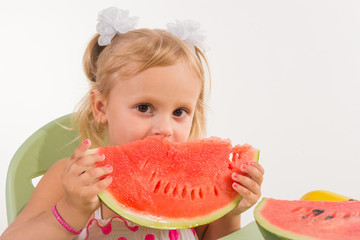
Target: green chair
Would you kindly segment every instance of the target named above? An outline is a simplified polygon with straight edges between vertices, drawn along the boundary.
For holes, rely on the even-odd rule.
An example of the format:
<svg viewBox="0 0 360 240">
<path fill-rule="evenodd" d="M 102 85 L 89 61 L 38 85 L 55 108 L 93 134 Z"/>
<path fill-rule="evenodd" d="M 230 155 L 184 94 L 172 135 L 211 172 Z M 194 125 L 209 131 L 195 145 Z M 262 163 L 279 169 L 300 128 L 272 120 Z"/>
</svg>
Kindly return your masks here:
<svg viewBox="0 0 360 240">
<path fill-rule="evenodd" d="M 78 146 L 77 135 L 77 131 L 70 131 L 63 127 L 71 127 L 71 114 L 59 118 L 47 124 L 34 133 L 21 145 L 14 155 L 10 163 L 7 174 L 6 187 L 6 198 L 7 216 L 8 224 L 10 224 L 20 212 L 29 200 L 32 194 L 34 187 L 31 180 L 37 177 L 43 175 L 52 164 L 61 159 L 72 155 L 74 150 Z"/>
<path fill-rule="evenodd" d="M 31 135 L 19 148 L 11 160 L 8 170 L 6 184 L 6 199 L 7 215 L 8 225 L 12 222 L 24 207 L 29 200 L 34 189 L 32 182 L 33 179 L 44 174 L 51 165 L 60 159 L 68 157 L 72 155 L 74 150 L 79 144 L 76 130 L 72 131 L 66 129 L 66 127 L 71 127 L 71 121 L 72 113 L 59 118 L 47 124 Z M 256 240 L 264 240 L 254 221 L 240 230 L 220 239 L 223 240 L 237 240 L 241 239 Z"/>
<path fill-rule="evenodd" d="M 224 237 L 218 240 L 264 240 L 264 239 L 255 221 L 252 221 L 244 227 L 239 230 Z"/>
</svg>

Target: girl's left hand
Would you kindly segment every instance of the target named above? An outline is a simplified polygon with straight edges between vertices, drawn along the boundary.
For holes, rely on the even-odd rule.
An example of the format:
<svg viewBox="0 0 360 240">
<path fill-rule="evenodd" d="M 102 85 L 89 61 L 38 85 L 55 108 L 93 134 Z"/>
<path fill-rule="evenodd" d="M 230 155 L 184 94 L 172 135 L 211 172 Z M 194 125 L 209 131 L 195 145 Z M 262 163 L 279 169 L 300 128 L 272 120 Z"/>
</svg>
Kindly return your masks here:
<svg viewBox="0 0 360 240">
<path fill-rule="evenodd" d="M 232 212 L 236 214 L 240 214 L 244 212 L 255 204 L 259 199 L 261 195 L 261 185 L 263 181 L 264 170 L 262 166 L 256 162 L 252 162 L 248 165 L 244 163 L 241 167 L 241 171 L 249 176 L 242 175 L 235 172 L 231 175 L 234 182 L 232 186 L 234 190 L 238 192 L 243 198 L 238 205 Z"/>
</svg>

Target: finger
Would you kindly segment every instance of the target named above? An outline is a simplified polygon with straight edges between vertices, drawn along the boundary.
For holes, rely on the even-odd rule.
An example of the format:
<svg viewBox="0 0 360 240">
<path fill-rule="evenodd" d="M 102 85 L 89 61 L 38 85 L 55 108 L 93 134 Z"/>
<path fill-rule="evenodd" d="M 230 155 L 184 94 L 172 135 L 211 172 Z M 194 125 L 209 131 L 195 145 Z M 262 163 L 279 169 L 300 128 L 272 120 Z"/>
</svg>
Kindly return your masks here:
<svg viewBox="0 0 360 240">
<path fill-rule="evenodd" d="M 99 167 L 95 167 L 87 171 L 83 174 L 80 177 L 81 181 L 86 185 L 90 185 L 94 183 L 104 176 L 111 173 L 113 170 L 113 169 L 110 165 L 106 165 L 106 166 Z"/>
<path fill-rule="evenodd" d="M 263 172 L 258 168 L 259 167 L 254 165 L 256 164 L 252 162 L 250 165 L 243 164 L 241 167 L 241 171 L 248 174 L 250 178 L 257 182 L 260 186 L 262 184 L 263 180 Z M 260 168 L 261 166 L 259 164 Z"/>
<path fill-rule="evenodd" d="M 103 154 L 100 155 L 96 153 L 94 154 L 87 155 L 75 161 L 74 162 L 71 167 L 71 171 L 75 172 L 78 175 L 80 175 L 91 169 L 96 162 L 104 161 L 105 157 Z"/>
<path fill-rule="evenodd" d="M 259 194 L 261 192 L 259 184 L 255 181 L 247 176 L 244 176 L 240 174 L 238 174 L 234 172 L 232 175 L 232 179 L 234 180 L 236 184 L 240 184 L 241 185 L 250 191 L 255 194 Z"/>
<path fill-rule="evenodd" d="M 264 169 L 259 163 L 255 162 L 251 162 L 250 165 L 256 168 L 260 171 L 263 176 L 265 171 L 264 170 Z"/>
<path fill-rule="evenodd" d="M 264 174 L 264 170 L 263 168 L 259 163 L 255 162 L 250 162 L 248 165 L 254 166 L 256 168 L 260 171 L 263 176 Z M 236 154 L 235 156 L 236 160 L 239 160 L 240 158 L 239 154 Z"/>
<path fill-rule="evenodd" d="M 94 183 L 87 187 L 88 194 L 91 196 L 96 195 L 103 191 L 110 185 L 112 181 L 112 177 L 111 176 L 107 176 L 107 177 Z"/>
<path fill-rule="evenodd" d="M 96 153 L 91 154 L 87 155 L 86 155 L 82 157 L 75 161 L 75 165 L 76 164 L 83 168 L 85 167 L 86 168 L 92 166 L 96 163 L 105 160 L 105 155 L 101 153 L 100 154 Z"/>
<path fill-rule="evenodd" d="M 238 192 L 241 196 L 247 200 L 247 202 L 255 203 L 256 202 L 258 198 L 256 194 L 255 194 L 251 191 L 245 187 L 237 183 L 233 183 L 233 189 Z"/>
<path fill-rule="evenodd" d="M 76 160 L 84 156 L 86 152 L 91 146 L 91 141 L 88 139 L 87 139 L 80 144 L 79 145 L 75 150 L 71 158 L 74 160 Z"/>
</svg>

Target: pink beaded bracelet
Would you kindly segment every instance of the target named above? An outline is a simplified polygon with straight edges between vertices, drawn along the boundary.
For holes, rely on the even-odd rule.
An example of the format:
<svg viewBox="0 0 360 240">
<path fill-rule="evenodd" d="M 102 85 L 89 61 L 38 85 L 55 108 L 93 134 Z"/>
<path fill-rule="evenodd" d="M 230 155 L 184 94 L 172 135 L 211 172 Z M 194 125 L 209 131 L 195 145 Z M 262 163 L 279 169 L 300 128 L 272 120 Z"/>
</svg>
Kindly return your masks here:
<svg viewBox="0 0 360 240">
<path fill-rule="evenodd" d="M 55 217 L 60 224 L 68 231 L 73 234 L 77 235 L 81 233 L 81 231 L 77 231 L 68 225 L 64 220 L 59 214 L 56 208 L 56 204 L 52 207 L 52 211 Z"/>
</svg>

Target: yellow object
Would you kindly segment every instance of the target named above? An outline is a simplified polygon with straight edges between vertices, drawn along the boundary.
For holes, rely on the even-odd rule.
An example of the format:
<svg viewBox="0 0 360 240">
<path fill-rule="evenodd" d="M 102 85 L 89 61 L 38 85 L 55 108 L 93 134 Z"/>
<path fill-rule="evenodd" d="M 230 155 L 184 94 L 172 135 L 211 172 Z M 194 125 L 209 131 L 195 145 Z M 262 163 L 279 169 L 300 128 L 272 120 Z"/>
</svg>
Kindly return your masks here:
<svg viewBox="0 0 360 240">
<path fill-rule="evenodd" d="M 354 200 L 354 199 L 329 191 L 323 190 L 316 190 L 307 193 L 300 198 L 302 200 L 322 201 L 345 201 Z"/>
</svg>

